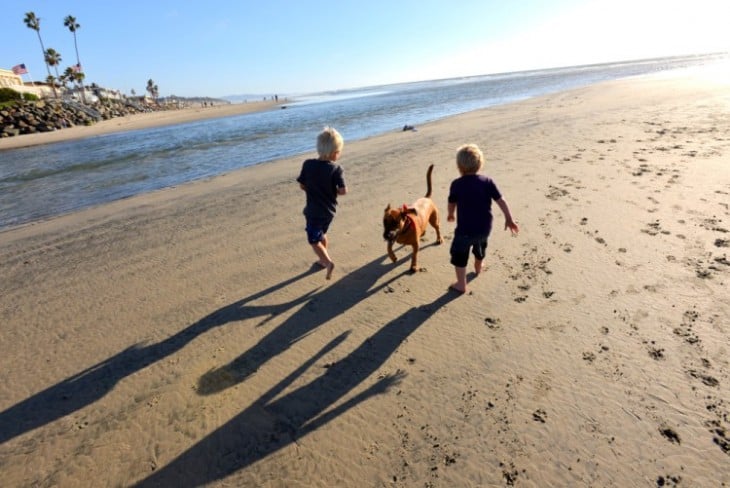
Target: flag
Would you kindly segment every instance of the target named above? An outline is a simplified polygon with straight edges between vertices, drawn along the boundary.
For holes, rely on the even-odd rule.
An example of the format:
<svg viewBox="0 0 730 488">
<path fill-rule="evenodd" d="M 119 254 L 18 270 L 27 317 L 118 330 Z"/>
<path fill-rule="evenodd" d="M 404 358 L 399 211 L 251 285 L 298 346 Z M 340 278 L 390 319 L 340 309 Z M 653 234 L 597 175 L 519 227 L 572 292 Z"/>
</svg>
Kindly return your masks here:
<svg viewBox="0 0 730 488">
<path fill-rule="evenodd" d="M 25 64 L 19 64 L 11 68 L 13 72 L 13 73 L 18 76 L 23 74 L 27 74 L 28 72 L 26 68 Z"/>
<path fill-rule="evenodd" d="M 80 63 L 73 65 L 72 68 L 74 72 L 78 72 L 77 73 L 82 71 L 82 67 L 81 67 Z"/>
</svg>

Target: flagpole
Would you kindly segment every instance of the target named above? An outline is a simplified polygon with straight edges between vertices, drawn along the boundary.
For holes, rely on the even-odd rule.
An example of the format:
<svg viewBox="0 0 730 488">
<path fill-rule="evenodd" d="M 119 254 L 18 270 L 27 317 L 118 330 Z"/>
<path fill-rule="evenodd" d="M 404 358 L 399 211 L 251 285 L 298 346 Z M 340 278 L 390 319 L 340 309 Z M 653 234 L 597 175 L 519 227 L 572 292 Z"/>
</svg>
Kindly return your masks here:
<svg viewBox="0 0 730 488">
<path fill-rule="evenodd" d="M 31 86 L 35 86 L 34 83 L 34 82 L 31 76 L 29 71 L 25 74 L 27 74 L 30 80 L 31 84 Z"/>
</svg>

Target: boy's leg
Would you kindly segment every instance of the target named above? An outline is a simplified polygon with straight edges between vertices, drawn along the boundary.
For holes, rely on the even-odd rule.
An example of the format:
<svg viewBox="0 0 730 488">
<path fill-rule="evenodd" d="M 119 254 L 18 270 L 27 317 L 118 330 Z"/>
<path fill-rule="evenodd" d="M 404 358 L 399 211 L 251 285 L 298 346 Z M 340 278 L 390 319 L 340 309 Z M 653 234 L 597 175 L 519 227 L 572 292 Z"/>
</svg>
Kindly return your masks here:
<svg viewBox="0 0 730 488">
<path fill-rule="evenodd" d="M 466 293 L 466 267 L 459 267 L 455 266 L 456 280 L 450 287 L 455 290 L 461 293 Z"/>
<path fill-rule="evenodd" d="M 483 268 L 483 261 L 485 257 L 486 253 L 487 243 L 487 238 L 479 239 L 474 243 L 473 248 L 473 252 L 475 259 L 474 266 L 474 270 L 476 277 L 480 274 Z"/>
<path fill-rule="evenodd" d="M 332 261 L 329 255 L 327 250 L 328 246 L 328 242 L 326 234 L 322 234 L 319 242 L 315 243 L 311 243 L 319 259 L 318 263 L 321 267 L 326 268 Z"/>
<path fill-rule="evenodd" d="M 330 257 L 328 253 L 327 249 L 324 243 L 321 241 L 311 245 L 315 253 L 319 259 L 319 264 L 323 266 L 327 270 L 326 279 L 330 279 L 334 268 L 334 263 Z"/>
<path fill-rule="evenodd" d="M 308 221 L 306 229 L 309 244 L 319 259 L 318 264 L 327 270 L 326 279 L 330 279 L 334 268 L 334 263 L 327 252 L 328 241 L 326 233 L 330 222 L 318 221 Z"/>
<path fill-rule="evenodd" d="M 456 235 L 453 240 L 450 251 L 451 257 L 451 263 L 454 267 L 456 275 L 456 282 L 450 285 L 451 288 L 461 293 L 465 293 L 467 285 L 466 280 L 466 266 L 468 262 L 469 252 L 469 239 L 463 236 Z"/>
</svg>

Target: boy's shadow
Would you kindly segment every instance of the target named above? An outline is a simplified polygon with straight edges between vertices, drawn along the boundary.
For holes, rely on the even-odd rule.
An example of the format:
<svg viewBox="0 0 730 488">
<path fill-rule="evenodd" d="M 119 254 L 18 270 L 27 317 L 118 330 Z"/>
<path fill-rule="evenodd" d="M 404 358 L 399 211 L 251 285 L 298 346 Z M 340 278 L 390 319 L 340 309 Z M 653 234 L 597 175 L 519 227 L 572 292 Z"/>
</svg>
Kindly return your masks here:
<svg viewBox="0 0 730 488">
<path fill-rule="evenodd" d="M 120 380 L 180 350 L 192 340 L 211 329 L 225 324 L 231 320 L 244 315 L 263 315 L 272 316 L 286 311 L 309 299 L 315 290 L 288 302 L 269 306 L 247 307 L 248 303 L 267 295 L 274 293 L 315 272 L 316 268 L 312 268 L 293 277 L 220 309 L 162 341 L 154 344 L 146 345 L 136 344 L 103 361 L 92 366 L 0 412 L 0 444 L 17 436 L 47 424 L 85 407 L 102 398 L 113 389 Z"/>
<path fill-rule="evenodd" d="M 393 263 L 386 257 L 381 257 L 344 276 L 334 285 L 312 296 L 307 297 L 306 304 L 263 338 L 255 345 L 229 363 L 208 372 L 201 377 L 198 384 L 198 394 L 207 395 L 219 392 L 244 380 L 270 359 L 281 353 L 328 321 L 345 312 L 350 308 L 368 297 L 385 289 L 392 283 L 410 272 L 405 270 L 377 286 L 372 287 L 383 274 L 383 268 L 395 267 L 410 259 L 410 253 Z M 230 322 L 247 317 L 255 307 L 245 306 L 238 310 L 228 310 Z"/>
<path fill-rule="evenodd" d="M 326 369 L 324 373 L 307 384 L 281 396 L 283 391 L 327 353 L 346 340 L 349 331 L 339 335 L 238 415 L 214 431 L 168 464 L 135 485 L 139 487 L 165 486 L 192 487 L 202 486 L 224 478 L 293 443 L 371 397 L 385 392 L 405 377 L 402 371 L 382 377 L 360 392 L 332 408 L 377 371 L 404 340 L 436 311 L 458 297 L 458 293 L 448 291 L 429 304 L 412 308 L 384 325 L 346 356 Z M 282 333 L 281 338 L 291 338 L 294 334 Z M 322 322 L 309 320 L 309 326 Z M 292 322 L 289 327 L 300 329 Z M 342 311 L 342 306 L 334 310 Z"/>
<path fill-rule="evenodd" d="M 111 391 L 120 380 L 180 350 L 195 338 L 208 331 L 229 322 L 257 316 L 267 317 L 258 325 L 263 324 L 278 314 L 283 313 L 310 300 L 315 293 L 316 289 L 285 303 L 261 306 L 251 305 L 253 301 L 274 293 L 318 271 L 318 267 L 313 267 L 293 277 L 226 306 L 204 317 L 172 336 L 160 342 L 148 345 L 136 344 L 0 412 L 0 443 L 6 442 L 22 434 L 38 428 L 79 410 L 102 398 Z M 352 283 L 360 283 L 360 289 L 366 289 L 383 274 L 382 257 L 367 264 L 346 277 Z M 256 358 L 261 364 L 267 360 L 266 353 L 277 354 L 280 347 L 266 350 L 272 344 L 268 341 L 254 349 Z M 285 338 L 290 336 L 285 330 L 273 336 Z M 298 326 L 295 330 L 305 333 L 307 328 Z M 357 302 L 353 296 L 348 306 Z M 315 323 L 310 320 L 306 324 L 313 327 Z"/>
</svg>

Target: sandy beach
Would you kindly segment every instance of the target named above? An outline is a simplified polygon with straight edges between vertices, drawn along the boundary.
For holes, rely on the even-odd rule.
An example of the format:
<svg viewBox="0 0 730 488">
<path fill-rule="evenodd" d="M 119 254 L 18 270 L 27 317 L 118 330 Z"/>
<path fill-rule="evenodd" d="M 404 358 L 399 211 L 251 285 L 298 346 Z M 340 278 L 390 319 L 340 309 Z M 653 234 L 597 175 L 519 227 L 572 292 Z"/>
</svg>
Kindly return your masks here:
<svg viewBox="0 0 730 488">
<path fill-rule="evenodd" d="M 239 115 L 259 111 L 275 109 L 285 104 L 269 100 L 265 101 L 207 106 L 194 106 L 178 109 L 136 114 L 101 121 L 89 126 L 76 126 L 61 130 L 4 138 L 0 138 L 0 150 L 17 148 L 84 138 L 118 132 L 143 129 L 167 125 L 177 124 L 206 119 Z"/>
<path fill-rule="evenodd" d="M 303 230 L 304 195 L 295 182 L 303 157 L 291 158 L 0 232 L 0 465 L 3 486 L 214 487 L 599 487 L 666 486 L 714 487 L 730 485 L 730 83 L 682 74 L 620 80 L 462 115 L 400 132 L 346 143 L 341 160 L 349 188 L 329 233 L 331 254 L 337 265 L 330 282 L 317 270 Z M 447 191 L 456 174 L 455 149 L 466 142 L 479 144 L 487 160 L 484 171 L 495 179 L 521 228 L 518 237 L 503 231 L 498 208 L 483 272 L 462 296 L 446 290 L 455 277 L 448 255 L 454 225 L 445 221 Z M 441 212 L 445 243 L 437 246 L 432 229 L 425 234 L 417 274 L 408 274 L 410 249 L 396 248 L 397 263 L 388 260 L 381 225 L 385 205 L 409 203 L 426 193 L 425 172 L 433 163 L 434 198 Z"/>
</svg>

